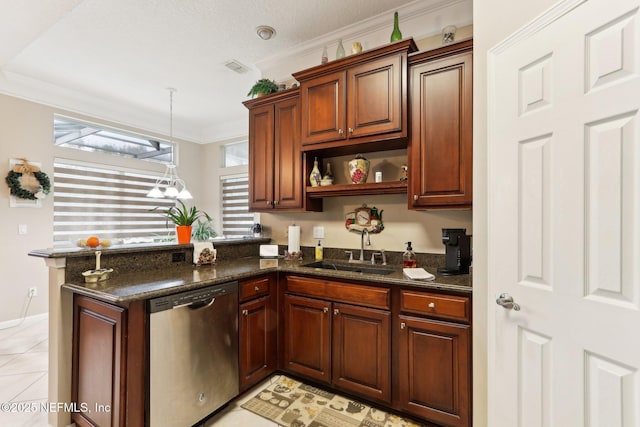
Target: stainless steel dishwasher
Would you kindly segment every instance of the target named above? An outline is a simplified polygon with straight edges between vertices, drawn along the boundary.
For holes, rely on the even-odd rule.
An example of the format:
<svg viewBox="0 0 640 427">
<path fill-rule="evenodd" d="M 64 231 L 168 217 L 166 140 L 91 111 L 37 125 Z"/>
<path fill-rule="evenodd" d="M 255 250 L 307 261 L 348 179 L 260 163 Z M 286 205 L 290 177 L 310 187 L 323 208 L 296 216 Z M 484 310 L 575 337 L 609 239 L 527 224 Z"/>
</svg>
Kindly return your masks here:
<svg viewBox="0 0 640 427">
<path fill-rule="evenodd" d="M 238 395 L 239 391 L 238 356 L 238 282 L 223 284 L 153 299 L 149 303 L 150 322 L 149 425 L 154 427 L 191 426 L 213 412 Z"/>
</svg>

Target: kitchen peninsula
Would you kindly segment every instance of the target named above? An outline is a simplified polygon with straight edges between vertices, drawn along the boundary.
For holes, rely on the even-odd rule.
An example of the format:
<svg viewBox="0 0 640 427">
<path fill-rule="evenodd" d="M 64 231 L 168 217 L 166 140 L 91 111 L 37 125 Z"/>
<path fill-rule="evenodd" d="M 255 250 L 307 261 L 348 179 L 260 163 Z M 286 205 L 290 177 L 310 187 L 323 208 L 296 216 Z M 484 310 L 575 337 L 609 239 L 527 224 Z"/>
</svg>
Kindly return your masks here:
<svg viewBox="0 0 640 427">
<path fill-rule="evenodd" d="M 432 283 L 406 280 L 398 266 L 388 266 L 394 271 L 384 275 L 306 267 L 313 260 L 265 262 L 256 256 L 259 245 L 269 239 L 251 239 L 216 243 L 218 258 L 216 265 L 195 267 L 191 263 L 192 245 L 170 245 L 105 249 L 102 255 L 102 264 L 115 270 L 107 281 L 85 284 L 81 272 L 93 266 L 94 254 L 92 250 L 50 251 L 32 251 L 30 255 L 44 258 L 50 267 L 51 321 L 59 322 L 59 336 L 53 336 L 50 373 L 57 385 L 58 394 L 49 398 L 68 402 L 94 400 L 89 402 L 113 407 L 110 413 L 92 414 L 74 413 L 73 420 L 82 425 L 100 424 L 142 426 L 148 423 L 149 299 L 235 281 L 239 281 L 239 357 L 241 393 L 277 370 L 307 378 L 324 387 L 345 391 L 412 416 L 447 425 L 470 425 L 470 385 L 471 289 L 469 275 L 439 276 Z M 353 332 L 380 332 L 375 343 L 340 341 L 340 326 L 346 323 Z M 339 374 L 352 364 L 372 363 L 379 384 L 373 384 L 368 379 Z M 439 386 L 426 391 L 424 382 L 411 384 L 414 364 L 429 372 L 431 383 Z M 297 327 L 306 331 L 305 352 L 293 351 L 289 337 L 298 335 Z M 310 356 L 309 351 L 318 353 L 319 360 L 331 361 L 326 355 L 333 354 L 333 366 L 314 367 L 303 358 Z M 78 313 L 83 311 L 99 326 L 96 331 L 87 331 L 88 322 L 78 328 Z M 408 348 L 415 345 L 430 345 L 434 353 L 417 355 L 408 353 Z M 300 307 L 314 319 L 312 324 L 300 325 Z M 435 366 L 428 358 L 433 356 L 450 358 L 446 365 Z M 247 355 L 247 341 L 257 337 L 270 348 L 255 344 Z M 367 357 L 355 348 L 364 344 L 372 353 Z M 57 414 L 61 425 L 69 424 L 68 414 Z M 316 319 L 324 325 L 317 336 L 313 331 Z M 90 379 L 92 386 L 89 393 L 81 385 Z M 76 363 L 78 359 L 91 363 L 81 367 Z M 88 351 L 94 356 L 89 360 L 82 351 Z M 317 377 L 317 372 L 328 374 L 327 378 Z"/>
</svg>

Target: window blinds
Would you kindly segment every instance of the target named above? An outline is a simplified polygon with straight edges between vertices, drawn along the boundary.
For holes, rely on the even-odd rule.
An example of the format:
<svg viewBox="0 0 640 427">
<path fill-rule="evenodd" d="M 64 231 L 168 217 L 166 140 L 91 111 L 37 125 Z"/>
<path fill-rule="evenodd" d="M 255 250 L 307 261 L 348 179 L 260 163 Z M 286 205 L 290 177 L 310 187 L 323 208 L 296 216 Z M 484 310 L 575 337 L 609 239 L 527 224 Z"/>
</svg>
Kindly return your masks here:
<svg viewBox="0 0 640 427">
<path fill-rule="evenodd" d="M 171 199 L 159 199 L 147 198 L 146 194 L 154 185 L 158 177 L 145 172 L 127 171 L 101 165 L 79 164 L 69 161 L 55 160 L 54 165 L 54 246 L 74 244 L 79 240 L 94 235 L 101 239 L 126 240 L 134 241 L 152 237 L 157 241 L 174 238 L 174 226 L 160 212 L 176 203 Z"/>
<path fill-rule="evenodd" d="M 227 237 L 239 237 L 248 235 L 251 233 L 250 229 L 253 224 L 254 214 L 249 212 L 248 199 L 248 175 L 232 177 L 224 177 L 221 179 L 222 193 L 222 222 L 223 234 Z"/>
</svg>

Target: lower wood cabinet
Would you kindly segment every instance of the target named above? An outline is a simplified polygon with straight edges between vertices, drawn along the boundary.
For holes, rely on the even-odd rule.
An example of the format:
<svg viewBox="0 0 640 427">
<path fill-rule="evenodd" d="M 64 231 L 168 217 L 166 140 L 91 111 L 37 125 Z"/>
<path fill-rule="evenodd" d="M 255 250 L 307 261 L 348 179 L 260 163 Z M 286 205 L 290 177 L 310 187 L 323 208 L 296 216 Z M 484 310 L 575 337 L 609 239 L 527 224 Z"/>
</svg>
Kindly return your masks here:
<svg viewBox="0 0 640 427">
<path fill-rule="evenodd" d="M 129 307 L 116 306 L 75 294 L 74 299 L 74 315 L 72 377 L 72 401 L 78 404 L 81 411 L 72 413 L 72 420 L 79 426 L 143 426 L 145 413 L 145 347 L 144 343 L 145 317 L 144 301 L 133 302 Z"/>
<path fill-rule="evenodd" d="M 345 304 L 333 303 L 332 348 L 332 366 L 333 370 L 332 381 L 334 385 L 342 389 L 383 402 L 391 402 L 391 396 L 390 323 L 391 317 L 390 312 L 376 309 Z"/>
<path fill-rule="evenodd" d="M 239 329 L 239 351 L 240 389 L 243 391 L 258 383 L 275 371 L 277 362 L 276 333 L 276 326 L 277 320 L 275 306 L 275 276 L 269 275 L 240 282 Z"/>
<path fill-rule="evenodd" d="M 284 347 L 284 369 L 362 396 L 369 399 L 387 404 L 391 402 L 391 359 L 390 310 L 357 305 L 350 302 L 359 301 L 365 305 L 368 300 L 378 307 L 380 298 L 388 298 L 388 290 L 378 288 L 312 278 L 291 277 L 287 279 L 288 291 L 297 293 L 284 295 L 283 325 Z M 310 293 L 313 297 L 301 296 Z"/>
<path fill-rule="evenodd" d="M 471 327 L 467 324 L 457 323 L 412 315 L 399 314 L 397 335 L 398 339 L 397 358 L 398 409 L 427 420 L 447 426 L 471 426 Z M 401 306 L 404 311 L 421 312 L 439 318 L 457 317 L 463 322 L 469 319 L 470 310 L 466 309 L 470 304 L 469 297 L 450 297 L 412 291 L 401 291 Z M 416 304 L 424 303 L 423 309 Z"/>
</svg>

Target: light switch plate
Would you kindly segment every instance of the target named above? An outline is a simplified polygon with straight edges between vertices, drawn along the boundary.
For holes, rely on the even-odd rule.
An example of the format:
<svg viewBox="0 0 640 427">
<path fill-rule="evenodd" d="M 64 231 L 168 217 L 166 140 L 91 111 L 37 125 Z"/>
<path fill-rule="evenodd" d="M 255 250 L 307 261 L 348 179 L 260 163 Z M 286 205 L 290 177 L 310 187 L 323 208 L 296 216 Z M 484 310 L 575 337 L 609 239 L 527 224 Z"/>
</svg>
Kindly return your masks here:
<svg viewBox="0 0 640 427">
<path fill-rule="evenodd" d="M 316 239 L 323 239 L 324 237 L 324 227 L 322 226 L 314 226 L 313 229 L 313 237 Z"/>
</svg>

